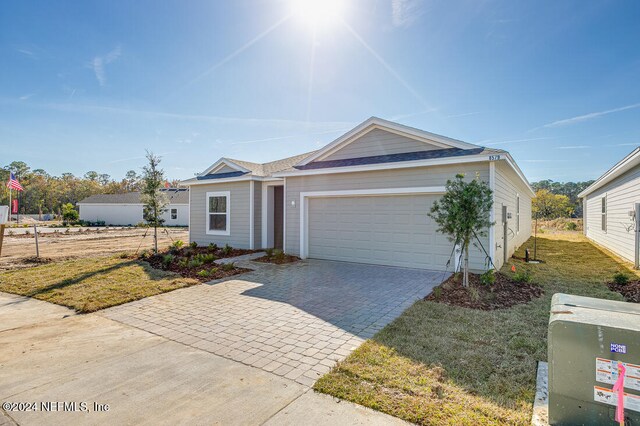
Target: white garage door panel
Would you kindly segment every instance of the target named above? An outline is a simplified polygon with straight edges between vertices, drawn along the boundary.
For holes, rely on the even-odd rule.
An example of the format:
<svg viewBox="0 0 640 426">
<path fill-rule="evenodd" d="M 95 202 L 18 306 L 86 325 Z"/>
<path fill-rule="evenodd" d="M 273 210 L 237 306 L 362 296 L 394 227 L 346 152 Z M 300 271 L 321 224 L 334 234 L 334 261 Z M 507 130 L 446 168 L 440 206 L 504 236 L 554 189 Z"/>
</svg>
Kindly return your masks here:
<svg viewBox="0 0 640 426">
<path fill-rule="evenodd" d="M 398 196 L 379 196 L 316 198 L 309 199 L 309 247 L 308 255 L 312 258 L 430 269 L 443 269 L 451 250 L 451 244 L 446 237 L 436 232 L 436 223 L 426 215 L 433 203 L 440 196 L 430 195 L 402 195 Z"/>
</svg>

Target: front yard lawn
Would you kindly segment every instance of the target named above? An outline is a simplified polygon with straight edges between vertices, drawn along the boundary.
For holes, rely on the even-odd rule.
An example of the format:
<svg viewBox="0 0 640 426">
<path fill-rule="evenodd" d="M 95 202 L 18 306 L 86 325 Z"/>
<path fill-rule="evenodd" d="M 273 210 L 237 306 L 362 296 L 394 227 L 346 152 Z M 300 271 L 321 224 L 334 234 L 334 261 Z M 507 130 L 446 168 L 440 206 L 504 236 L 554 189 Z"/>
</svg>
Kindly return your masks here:
<svg viewBox="0 0 640 426">
<path fill-rule="evenodd" d="M 119 256 L 84 258 L 48 264 L 31 268 L 9 271 L 0 273 L 0 291 L 23 295 L 73 308 L 79 312 L 91 312 L 199 283 L 197 280 L 181 277 L 175 273 L 154 269 L 146 262 Z"/>
<path fill-rule="evenodd" d="M 547 359 L 547 327 L 551 296 L 559 292 L 623 301 L 622 296 L 609 290 L 605 284 L 618 271 L 632 272 L 579 235 L 558 234 L 538 239 L 538 256 L 546 262 L 534 265 L 513 258 L 503 269 L 506 274 L 513 264 L 520 270 L 530 270 L 534 281 L 544 288 L 543 297 L 510 308 L 486 311 L 464 308 L 423 300 L 417 302 L 370 340 L 366 342 L 314 385 L 315 390 L 358 403 L 422 425 L 530 424 L 534 396 L 537 361 Z M 515 255 L 523 258 L 525 247 L 532 247 L 532 239 Z"/>
</svg>

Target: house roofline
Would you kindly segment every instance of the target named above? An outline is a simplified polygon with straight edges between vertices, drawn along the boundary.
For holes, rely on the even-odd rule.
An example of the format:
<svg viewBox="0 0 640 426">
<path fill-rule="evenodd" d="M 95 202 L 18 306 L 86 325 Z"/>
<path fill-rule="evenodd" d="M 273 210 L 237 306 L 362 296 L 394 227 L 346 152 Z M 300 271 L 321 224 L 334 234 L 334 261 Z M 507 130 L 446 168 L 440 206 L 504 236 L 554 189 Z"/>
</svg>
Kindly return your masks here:
<svg viewBox="0 0 640 426">
<path fill-rule="evenodd" d="M 423 140 L 428 140 L 444 146 L 463 149 L 478 148 L 479 146 L 422 130 L 376 117 L 370 117 L 370 118 L 353 128 L 313 154 L 299 162 L 296 166 L 302 166 L 325 156 L 329 155 L 336 150 L 343 144 L 356 137 L 360 136 L 366 130 L 371 130 L 378 128 L 382 130 L 386 130 Z"/>
<path fill-rule="evenodd" d="M 208 185 L 222 183 L 247 181 L 258 181 L 262 182 L 275 181 L 280 181 L 283 179 L 271 177 L 264 177 L 251 175 L 232 178 L 212 179 L 203 180 L 199 180 L 196 178 L 191 178 L 186 180 L 180 181 L 180 185 L 190 186 L 197 185 Z"/>
<path fill-rule="evenodd" d="M 577 195 L 580 198 L 584 198 L 612 181 L 640 163 L 640 146 L 639 146 L 608 170 L 591 184 L 591 185 Z"/>
</svg>

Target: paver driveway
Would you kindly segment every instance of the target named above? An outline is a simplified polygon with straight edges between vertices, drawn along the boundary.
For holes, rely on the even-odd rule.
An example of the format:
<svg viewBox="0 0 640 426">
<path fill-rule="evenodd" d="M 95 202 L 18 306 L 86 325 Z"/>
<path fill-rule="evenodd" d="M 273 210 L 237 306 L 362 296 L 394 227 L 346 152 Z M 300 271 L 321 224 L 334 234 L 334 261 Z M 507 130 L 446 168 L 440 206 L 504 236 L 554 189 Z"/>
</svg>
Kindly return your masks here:
<svg viewBox="0 0 640 426">
<path fill-rule="evenodd" d="M 268 371 L 308 386 L 366 339 L 370 337 L 396 317 L 416 300 L 428 294 L 444 277 L 441 272 L 326 261 L 312 260 L 281 266 L 250 262 L 247 266 L 256 270 L 233 279 L 174 291 L 106 310 L 100 315 L 230 359 Z"/>
</svg>

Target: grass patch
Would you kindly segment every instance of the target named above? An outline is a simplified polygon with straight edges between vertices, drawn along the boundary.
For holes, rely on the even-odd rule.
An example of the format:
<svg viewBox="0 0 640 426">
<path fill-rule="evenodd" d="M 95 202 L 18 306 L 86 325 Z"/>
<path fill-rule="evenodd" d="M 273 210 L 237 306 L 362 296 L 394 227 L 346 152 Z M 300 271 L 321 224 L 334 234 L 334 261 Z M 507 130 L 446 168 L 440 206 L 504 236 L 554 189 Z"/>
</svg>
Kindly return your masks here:
<svg viewBox="0 0 640 426">
<path fill-rule="evenodd" d="M 623 300 L 620 295 L 609 290 L 605 284 L 619 269 L 633 275 L 626 267 L 591 244 L 584 237 L 572 235 L 568 240 L 559 235 L 551 238 L 538 238 L 538 256 L 546 262 L 533 265 L 514 259 L 501 270 L 507 274 L 512 265 L 531 273 L 533 280 L 544 288 L 544 296 L 528 303 L 506 309 L 483 311 L 452 306 L 423 300 L 416 303 L 317 382 L 314 387 L 318 391 L 361 404 L 422 425 L 456 424 L 461 425 L 515 424 L 520 425 L 530 424 L 535 388 L 536 362 L 547 358 L 547 328 L 551 296 L 559 292 L 616 300 Z M 532 239 L 515 255 L 522 257 L 525 249 L 533 244 Z"/>
<path fill-rule="evenodd" d="M 48 264 L 31 268 L 4 272 L 0 273 L 0 291 L 23 295 L 69 307 L 83 313 L 91 312 L 199 283 L 195 280 L 183 278 L 174 273 L 155 269 L 145 262 L 120 256 L 109 256 L 78 259 Z"/>
</svg>

